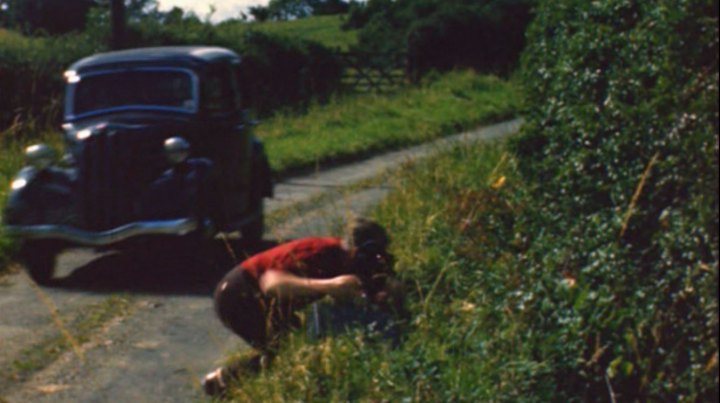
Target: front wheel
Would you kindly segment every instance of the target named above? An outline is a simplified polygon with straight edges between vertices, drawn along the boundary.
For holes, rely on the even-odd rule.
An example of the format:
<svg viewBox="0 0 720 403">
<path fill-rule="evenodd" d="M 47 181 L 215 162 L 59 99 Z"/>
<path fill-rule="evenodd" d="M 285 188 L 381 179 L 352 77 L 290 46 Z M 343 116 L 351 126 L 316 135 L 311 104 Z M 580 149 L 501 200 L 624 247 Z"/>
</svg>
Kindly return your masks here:
<svg viewBox="0 0 720 403">
<path fill-rule="evenodd" d="M 60 246 L 57 241 L 43 240 L 37 240 L 35 241 L 28 241 L 24 242 L 20 249 L 19 258 L 20 262 L 25 268 L 28 274 L 37 284 L 44 285 L 51 283 L 53 277 L 56 259 L 61 250 Z"/>
</svg>

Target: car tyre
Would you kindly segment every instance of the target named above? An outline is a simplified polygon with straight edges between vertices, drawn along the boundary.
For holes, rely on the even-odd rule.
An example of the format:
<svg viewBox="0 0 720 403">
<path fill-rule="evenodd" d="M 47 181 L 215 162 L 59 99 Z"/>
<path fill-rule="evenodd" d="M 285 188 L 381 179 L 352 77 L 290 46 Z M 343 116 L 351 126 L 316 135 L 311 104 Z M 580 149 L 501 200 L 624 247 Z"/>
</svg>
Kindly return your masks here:
<svg viewBox="0 0 720 403">
<path fill-rule="evenodd" d="M 43 285 L 47 285 L 51 283 L 53 278 L 56 258 L 60 252 L 60 247 L 57 242 L 46 240 L 40 240 L 36 241 L 28 241 L 24 242 L 20 249 L 19 258 L 20 262 L 25 268 L 29 276 L 38 284 Z"/>
</svg>

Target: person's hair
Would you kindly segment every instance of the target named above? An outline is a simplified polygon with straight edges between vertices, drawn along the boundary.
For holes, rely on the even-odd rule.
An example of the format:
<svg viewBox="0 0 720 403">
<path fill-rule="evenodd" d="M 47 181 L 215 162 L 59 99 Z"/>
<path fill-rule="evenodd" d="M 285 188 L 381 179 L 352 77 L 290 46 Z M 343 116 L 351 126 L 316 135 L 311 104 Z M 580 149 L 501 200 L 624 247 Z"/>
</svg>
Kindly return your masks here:
<svg viewBox="0 0 720 403">
<path fill-rule="evenodd" d="M 346 242 L 349 247 L 358 247 L 371 241 L 376 243 L 382 250 L 386 249 L 390 241 L 387 233 L 384 227 L 372 220 L 361 217 L 355 218 L 349 223 L 346 238 Z"/>
<path fill-rule="evenodd" d="M 393 275 L 393 257 L 386 251 L 390 240 L 385 228 L 376 222 L 362 217 L 350 221 L 347 230 L 347 236 L 345 241 L 351 249 L 351 259 L 347 268 L 349 273 L 357 276 L 362 284 L 363 292 L 372 299 L 378 292 L 384 289 L 387 278 Z"/>
</svg>

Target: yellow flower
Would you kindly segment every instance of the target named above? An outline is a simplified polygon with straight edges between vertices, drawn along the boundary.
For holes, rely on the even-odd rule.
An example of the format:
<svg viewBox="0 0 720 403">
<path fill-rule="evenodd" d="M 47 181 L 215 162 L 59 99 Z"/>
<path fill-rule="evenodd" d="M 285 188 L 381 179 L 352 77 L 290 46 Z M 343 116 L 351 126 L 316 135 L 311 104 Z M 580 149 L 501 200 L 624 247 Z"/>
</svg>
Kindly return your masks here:
<svg viewBox="0 0 720 403">
<path fill-rule="evenodd" d="M 503 187 L 506 182 L 506 177 L 504 176 L 500 176 L 491 186 L 493 189 L 497 190 Z"/>
</svg>

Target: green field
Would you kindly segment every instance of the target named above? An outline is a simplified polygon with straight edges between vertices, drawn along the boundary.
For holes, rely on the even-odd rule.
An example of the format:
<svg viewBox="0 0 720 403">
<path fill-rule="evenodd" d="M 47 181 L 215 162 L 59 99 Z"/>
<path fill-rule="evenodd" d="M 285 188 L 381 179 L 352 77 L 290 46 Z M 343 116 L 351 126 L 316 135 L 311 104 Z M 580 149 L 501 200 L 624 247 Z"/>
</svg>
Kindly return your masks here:
<svg viewBox="0 0 720 403">
<path fill-rule="evenodd" d="M 357 42 L 357 32 L 353 30 L 343 30 L 341 26 L 343 22 L 344 16 L 316 16 L 288 21 L 258 22 L 246 22 L 232 21 L 219 24 L 216 28 L 219 37 L 229 41 L 235 38 L 240 38 L 248 32 L 255 31 L 292 38 L 301 38 L 317 42 L 330 48 L 346 50 Z"/>
<path fill-rule="evenodd" d="M 272 168 L 279 173 L 314 166 L 318 164 L 348 160 L 373 152 L 415 144 L 515 116 L 519 108 L 520 94 L 512 84 L 491 76 L 484 76 L 468 71 L 453 73 L 428 81 L 419 87 L 412 87 L 391 95 L 366 95 L 339 99 L 328 104 L 311 107 L 306 114 L 279 114 L 264 122 L 258 127 L 257 134 L 265 142 Z"/>
</svg>

